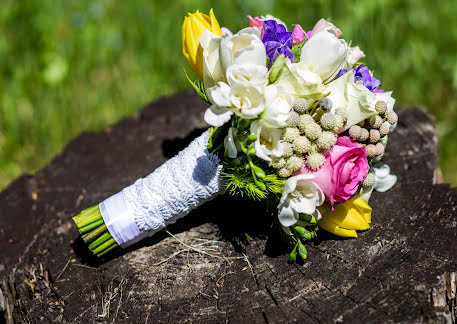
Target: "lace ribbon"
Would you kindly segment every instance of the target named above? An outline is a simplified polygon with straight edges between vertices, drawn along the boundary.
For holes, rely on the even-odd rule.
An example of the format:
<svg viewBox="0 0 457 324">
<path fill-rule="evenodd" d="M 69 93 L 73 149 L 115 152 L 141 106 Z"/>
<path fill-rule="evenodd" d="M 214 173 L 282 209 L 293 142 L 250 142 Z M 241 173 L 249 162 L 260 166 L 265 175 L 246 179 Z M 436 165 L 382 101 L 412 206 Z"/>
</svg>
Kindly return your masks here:
<svg viewBox="0 0 457 324">
<path fill-rule="evenodd" d="M 209 136 L 208 132 L 204 132 L 201 136 L 197 138 L 186 148 L 177 155 L 166 162 L 145 178 L 140 178 L 133 184 L 100 204 L 100 211 L 111 235 L 120 246 L 126 247 L 164 228 L 187 214 L 193 209 L 212 199 L 225 190 L 224 184 L 220 176 L 222 169 L 219 158 L 207 150 Z"/>
</svg>

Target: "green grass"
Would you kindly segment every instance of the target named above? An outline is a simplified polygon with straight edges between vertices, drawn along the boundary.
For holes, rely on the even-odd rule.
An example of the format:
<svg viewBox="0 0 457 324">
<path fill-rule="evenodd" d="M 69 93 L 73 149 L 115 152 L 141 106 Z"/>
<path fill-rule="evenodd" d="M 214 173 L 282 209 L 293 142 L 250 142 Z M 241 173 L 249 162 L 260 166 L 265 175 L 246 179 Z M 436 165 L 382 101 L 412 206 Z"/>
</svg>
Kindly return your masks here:
<svg viewBox="0 0 457 324">
<path fill-rule="evenodd" d="M 365 62 L 374 70 L 386 89 L 393 89 L 398 104 L 415 104 L 425 106 L 436 118 L 441 147 L 441 165 L 446 181 L 457 184 L 456 158 L 457 154 L 457 111 L 456 107 L 457 91 L 457 5 L 450 1 L 405 0 L 313 1 L 294 0 L 230 1 L 161 1 L 141 0 L 123 1 L 107 0 L 103 1 L 3 0 L 0 18 L 0 189 L 24 172 L 32 173 L 45 166 L 73 138 L 85 130 L 98 130 L 136 112 L 142 105 L 160 96 L 170 94 L 188 88 L 188 83 L 180 68 L 187 65 L 181 53 L 181 25 L 185 13 L 198 9 L 207 12 L 212 6 L 221 25 L 237 30 L 247 25 L 246 14 L 257 15 L 272 13 L 290 24 L 298 23 L 310 29 L 319 17 L 330 18 L 344 33 L 344 38 L 358 44 L 367 55 Z"/>
</svg>

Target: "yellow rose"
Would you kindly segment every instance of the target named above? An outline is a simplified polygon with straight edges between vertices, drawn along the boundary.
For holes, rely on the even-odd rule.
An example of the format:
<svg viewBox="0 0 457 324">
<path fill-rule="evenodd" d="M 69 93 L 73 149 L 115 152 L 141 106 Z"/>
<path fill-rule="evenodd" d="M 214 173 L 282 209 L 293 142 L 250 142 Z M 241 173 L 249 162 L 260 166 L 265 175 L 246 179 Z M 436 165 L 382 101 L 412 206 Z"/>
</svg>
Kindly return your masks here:
<svg viewBox="0 0 457 324">
<path fill-rule="evenodd" d="M 182 39 L 183 53 L 189 63 L 189 64 L 196 74 L 201 78 L 203 77 L 203 50 L 200 44 L 199 36 L 208 28 L 213 34 L 221 35 L 221 30 L 218 22 L 215 17 L 212 8 L 208 15 L 201 13 L 197 10 L 194 14 L 188 13 L 188 17 L 185 17 L 182 28 Z"/>
<path fill-rule="evenodd" d="M 371 215 L 372 209 L 367 202 L 360 198 L 360 195 L 357 195 L 343 203 L 335 204 L 333 213 L 328 207 L 322 214 L 322 218 L 318 223 L 319 227 L 333 234 L 344 237 L 353 237 L 357 238 L 357 234 L 356 230 L 364 230 L 368 229 L 371 222 Z"/>
</svg>

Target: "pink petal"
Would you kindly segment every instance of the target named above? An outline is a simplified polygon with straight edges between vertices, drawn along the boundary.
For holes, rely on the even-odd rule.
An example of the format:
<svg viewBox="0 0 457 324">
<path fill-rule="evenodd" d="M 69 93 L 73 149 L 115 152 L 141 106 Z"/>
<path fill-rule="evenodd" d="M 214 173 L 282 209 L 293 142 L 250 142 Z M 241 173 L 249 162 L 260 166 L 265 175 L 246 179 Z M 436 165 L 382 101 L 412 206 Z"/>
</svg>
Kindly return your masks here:
<svg viewBox="0 0 457 324">
<path fill-rule="evenodd" d="M 358 45 L 354 47 L 352 47 L 350 52 L 354 61 L 356 62 L 365 57 L 366 56 L 363 51 L 362 52 Z"/>
<path fill-rule="evenodd" d="M 253 27 L 258 29 L 260 32 L 260 37 L 262 40 L 264 33 L 264 24 L 263 20 L 257 17 L 253 18 L 249 15 L 247 17 L 249 18 L 250 24 L 249 22 L 249 27 Z"/>
<path fill-rule="evenodd" d="M 304 40 L 306 36 L 304 31 L 300 24 L 296 24 L 293 31 L 293 45 L 295 45 L 299 43 Z"/>
<path fill-rule="evenodd" d="M 326 28 L 329 27 L 333 28 L 336 34 L 337 38 L 339 38 L 342 34 L 341 30 L 340 30 L 335 26 L 331 23 L 327 21 L 324 19 L 320 19 L 315 25 L 313 28 L 311 35 L 312 36 L 321 30 Z"/>
</svg>

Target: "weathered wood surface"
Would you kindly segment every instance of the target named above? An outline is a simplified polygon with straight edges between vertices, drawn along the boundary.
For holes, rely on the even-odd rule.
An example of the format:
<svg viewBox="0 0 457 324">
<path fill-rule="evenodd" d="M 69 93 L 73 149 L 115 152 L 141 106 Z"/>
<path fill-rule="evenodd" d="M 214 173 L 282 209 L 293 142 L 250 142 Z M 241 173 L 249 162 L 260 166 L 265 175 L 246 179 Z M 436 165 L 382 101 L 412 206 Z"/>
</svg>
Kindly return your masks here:
<svg viewBox="0 0 457 324">
<path fill-rule="evenodd" d="M 272 234 L 271 221 L 257 205 L 224 196 L 210 202 L 164 232 L 142 242 L 102 263 L 91 257 L 81 241 L 71 219 L 75 213 L 100 201 L 147 174 L 184 146 L 205 126 L 201 120 L 205 105 L 190 91 L 160 100 L 142 109 L 136 119 L 127 119 L 99 133 L 86 133 L 77 138 L 47 167 L 33 176 L 22 176 L 0 194 L 0 322 L 10 323 L 12 317 L 16 323 L 77 322 L 153 323 L 158 322 L 317 322 L 448 322 L 455 318 L 455 306 L 457 258 L 457 190 L 445 184 L 437 184 L 435 173 L 437 165 L 437 142 L 432 119 L 419 108 L 399 108 L 400 122 L 390 141 L 384 160 L 399 177 L 399 182 L 393 190 L 383 194 L 374 193 L 370 202 L 373 208 L 373 227 L 355 239 L 343 240 L 321 232 L 319 240 L 308 245 L 309 258 L 303 265 L 287 263 L 287 251 L 280 247 L 277 236 Z M 202 243 L 202 239 L 215 241 L 210 244 L 220 248 L 220 258 L 197 253 L 186 246 Z"/>
</svg>

